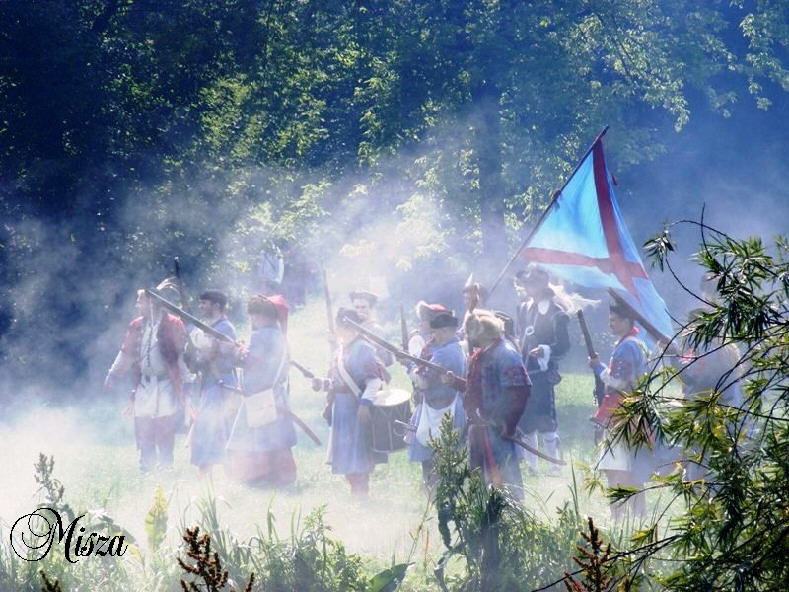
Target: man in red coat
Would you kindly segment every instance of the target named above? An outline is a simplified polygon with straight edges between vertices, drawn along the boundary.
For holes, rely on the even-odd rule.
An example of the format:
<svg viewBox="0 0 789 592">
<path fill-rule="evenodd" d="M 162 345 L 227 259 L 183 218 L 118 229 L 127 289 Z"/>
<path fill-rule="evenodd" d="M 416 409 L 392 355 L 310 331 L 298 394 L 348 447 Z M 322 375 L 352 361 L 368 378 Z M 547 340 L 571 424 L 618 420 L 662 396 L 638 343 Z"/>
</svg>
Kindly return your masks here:
<svg viewBox="0 0 789 592">
<path fill-rule="evenodd" d="M 177 426 L 178 410 L 184 403 L 182 380 L 185 370 L 182 358 L 187 338 L 184 326 L 180 319 L 168 313 L 140 290 L 137 296 L 136 308 L 139 316 L 129 324 L 120 349 L 107 375 L 104 385 L 109 388 L 118 377 L 130 373 L 134 389 L 132 406 L 137 444 L 140 454 L 140 469 L 146 473 L 157 466 L 170 467 L 173 463 L 174 436 Z M 167 287 L 158 291 L 166 298 L 174 299 L 173 295 L 166 293 Z"/>
</svg>

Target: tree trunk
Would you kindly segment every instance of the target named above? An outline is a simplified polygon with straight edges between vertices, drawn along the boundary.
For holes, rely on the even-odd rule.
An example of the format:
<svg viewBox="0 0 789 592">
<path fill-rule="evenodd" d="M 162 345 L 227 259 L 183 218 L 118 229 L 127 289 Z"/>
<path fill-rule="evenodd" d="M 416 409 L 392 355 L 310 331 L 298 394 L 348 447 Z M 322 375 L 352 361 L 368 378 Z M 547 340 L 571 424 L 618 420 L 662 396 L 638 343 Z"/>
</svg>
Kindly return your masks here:
<svg viewBox="0 0 789 592">
<path fill-rule="evenodd" d="M 501 155 L 501 128 L 499 112 L 499 91 L 491 82 L 483 81 L 474 102 L 477 113 L 477 121 L 475 142 L 479 171 L 479 200 L 481 219 L 482 243 L 482 258 L 485 269 L 496 267 L 496 263 L 506 256 L 506 244 L 504 240 L 505 223 L 504 218 L 504 190 L 502 178 Z M 499 270 L 490 272 L 495 275 Z"/>
</svg>

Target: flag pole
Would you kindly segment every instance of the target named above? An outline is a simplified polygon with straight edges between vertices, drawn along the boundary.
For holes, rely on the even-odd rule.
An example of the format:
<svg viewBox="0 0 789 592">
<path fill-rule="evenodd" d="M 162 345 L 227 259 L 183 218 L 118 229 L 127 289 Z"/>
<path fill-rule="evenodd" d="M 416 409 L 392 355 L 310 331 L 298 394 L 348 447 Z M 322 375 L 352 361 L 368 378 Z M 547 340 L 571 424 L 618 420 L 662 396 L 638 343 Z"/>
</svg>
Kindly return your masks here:
<svg viewBox="0 0 789 592">
<path fill-rule="evenodd" d="M 597 143 L 601 140 L 610 127 L 607 125 L 598 135 L 579 160 L 572 173 L 567 178 L 560 189 L 555 191 L 551 199 L 541 214 L 539 218 L 520 245 L 515 253 L 507 263 L 493 284 L 489 292 L 489 298 L 500 284 L 502 279 L 521 252 L 529 243 L 544 221 L 552 207 L 558 199 L 562 192 L 578 171 L 584 161 L 592 151 Z"/>
</svg>

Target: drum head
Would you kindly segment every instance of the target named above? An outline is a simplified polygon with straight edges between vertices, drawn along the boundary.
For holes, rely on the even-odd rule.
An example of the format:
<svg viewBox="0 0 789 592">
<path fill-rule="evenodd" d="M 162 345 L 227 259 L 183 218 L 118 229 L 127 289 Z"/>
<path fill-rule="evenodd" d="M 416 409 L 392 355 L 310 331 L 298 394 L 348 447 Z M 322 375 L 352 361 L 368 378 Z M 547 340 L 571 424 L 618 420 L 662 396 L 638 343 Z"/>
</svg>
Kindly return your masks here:
<svg viewBox="0 0 789 592">
<path fill-rule="evenodd" d="M 410 400 L 411 393 L 405 390 L 391 388 L 393 389 L 384 389 L 377 392 L 374 402 L 374 405 L 378 407 L 391 407 L 399 405 Z"/>
</svg>

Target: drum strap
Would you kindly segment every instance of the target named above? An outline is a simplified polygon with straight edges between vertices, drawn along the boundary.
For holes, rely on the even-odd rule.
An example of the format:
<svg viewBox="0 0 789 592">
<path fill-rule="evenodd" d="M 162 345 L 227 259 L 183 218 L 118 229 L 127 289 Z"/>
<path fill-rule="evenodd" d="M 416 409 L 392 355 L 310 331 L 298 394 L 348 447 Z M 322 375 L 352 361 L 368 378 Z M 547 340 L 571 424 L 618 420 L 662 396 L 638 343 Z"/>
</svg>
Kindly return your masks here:
<svg viewBox="0 0 789 592">
<path fill-rule="evenodd" d="M 352 393 L 358 400 L 361 396 L 362 392 L 361 390 L 346 369 L 343 359 L 343 349 L 339 347 L 337 359 L 337 369 L 340 376 Z"/>
</svg>

